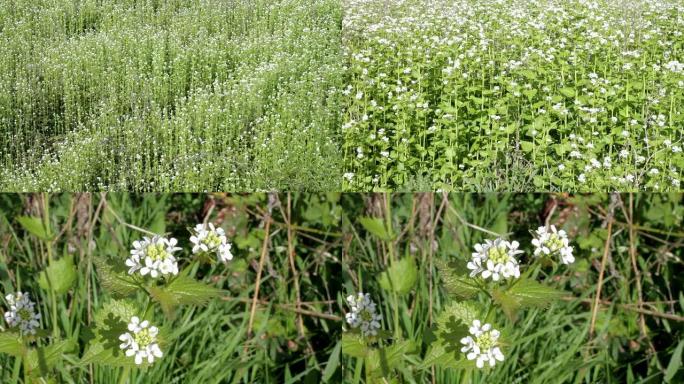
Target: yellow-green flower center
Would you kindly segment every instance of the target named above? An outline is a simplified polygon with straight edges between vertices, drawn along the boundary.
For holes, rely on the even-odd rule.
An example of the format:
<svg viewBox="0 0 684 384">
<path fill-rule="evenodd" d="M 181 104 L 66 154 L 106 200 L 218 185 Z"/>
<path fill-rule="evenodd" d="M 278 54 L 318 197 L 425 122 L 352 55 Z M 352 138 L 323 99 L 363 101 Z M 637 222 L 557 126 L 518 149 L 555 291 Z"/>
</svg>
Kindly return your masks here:
<svg viewBox="0 0 684 384">
<path fill-rule="evenodd" d="M 139 332 L 134 335 L 134 340 L 138 345 L 140 348 L 144 348 L 155 340 L 154 336 L 152 336 L 147 328 L 144 328 Z"/>
<path fill-rule="evenodd" d="M 489 332 L 485 332 L 480 335 L 480 336 L 476 338 L 476 343 L 482 351 L 486 351 L 496 346 L 497 345 L 497 341 L 492 335 L 490 330 Z"/>
<path fill-rule="evenodd" d="M 502 246 L 494 247 L 490 248 L 488 254 L 488 258 L 495 263 L 499 264 L 503 264 L 507 263 L 510 259 L 510 257 L 505 246 L 501 245 Z"/>
<path fill-rule="evenodd" d="M 364 322 L 368 322 L 372 321 L 373 317 L 371 312 L 369 310 L 365 309 L 360 312 L 360 316 L 361 318 Z"/>
<path fill-rule="evenodd" d="M 564 245 L 562 240 L 561 237 L 554 233 L 549 238 L 546 244 L 550 251 L 553 252 L 559 251 Z"/>
<path fill-rule="evenodd" d="M 212 231 L 213 232 L 209 232 L 205 239 L 204 238 L 203 243 L 208 246 L 207 247 L 211 249 L 216 248 L 221 244 L 221 240 L 218 235 L 214 232 Z"/>
<path fill-rule="evenodd" d="M 22 308 L 17 312 L 21 320 L 22 319 L 24 321 L 28 321 L 32 319 L 32 312 L 25 308 Z"/>
<path fill-rule="evenodd" d="M 150 257 L 154 261 L 158 260 L 162 260 L 166 259 L 169 255 L 164 245 L 162 244 L 152 244 L 146 247 L 146 256 Z"/>
</svg>

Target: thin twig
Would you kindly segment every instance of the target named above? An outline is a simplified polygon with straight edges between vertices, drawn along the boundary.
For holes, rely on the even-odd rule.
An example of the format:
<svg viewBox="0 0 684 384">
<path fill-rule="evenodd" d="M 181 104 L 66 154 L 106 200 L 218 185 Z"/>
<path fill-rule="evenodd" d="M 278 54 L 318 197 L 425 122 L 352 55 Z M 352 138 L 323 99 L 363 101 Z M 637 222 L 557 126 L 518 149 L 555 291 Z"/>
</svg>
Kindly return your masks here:
<svg viewBox="0 0 684 384">
<path fill-rule="evenodd" d="M 602 289 L 604 274 L 607 260 L 610 249 L 611 238 L 612 234 L 612 230 L 613 218 L 612 213 L 608 215 L 607 235 L 600 269 L 599 273 L 598 284 L 593 306 L 592 310 L 592 314 L 589 332 L 590 338 L 593 338 L 596 320 L 598 312 L 599 303 Z"/>
<path fill-rule="evenodd" d="M 265 259 L 265 257 L 268 251 L 268 247 L 270 234 L 270 226 L 271 224 L 270 215 L 265 216 L 265 234 L 257 272 L 254 295 L 252 299 L 252 302 L 248 327 L 247 335 L 251 338 L 252 334 L 253 324 L 256 311 L 257 304 L 259 293 L 261 281 L 261 277 Z M 245 345 L 245 349 L 248 347 Z"/>
</svg>

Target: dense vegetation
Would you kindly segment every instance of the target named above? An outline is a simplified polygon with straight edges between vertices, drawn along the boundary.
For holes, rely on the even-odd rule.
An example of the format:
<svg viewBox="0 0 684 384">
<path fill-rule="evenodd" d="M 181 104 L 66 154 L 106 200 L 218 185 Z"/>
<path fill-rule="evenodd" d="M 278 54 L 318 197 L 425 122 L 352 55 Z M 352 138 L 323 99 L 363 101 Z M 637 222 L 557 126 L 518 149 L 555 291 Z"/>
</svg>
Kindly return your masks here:
<svg viewBox="0 0 684 384">
<path fill-rule="evenodd" d="M 229 0 L 173 1 L 20 0 L 0 2 L 0 189 L 8 191 L 86 190 L 187 191 L 218 190 L 336 190 L 341 183 L 341 157 L 338 133 L 340 124 L 339 92 L 342 63 L 340 57 L 341 8 L 337 1 Z"/>
<path fill-rule="evenodd" d="M 344 122 L 345 188 L 350 191 L 391 190 L 539 191 L 680 190 L 684 167 L 684 16 L 684 4 L 674 0 L 641 1 L 605 0 L 506 0 L 488 1 L 466 0 L 353 0 L 345 2 L 344 43 L 349 70 L 344 92 L 347 106 Z"/>
</svg>

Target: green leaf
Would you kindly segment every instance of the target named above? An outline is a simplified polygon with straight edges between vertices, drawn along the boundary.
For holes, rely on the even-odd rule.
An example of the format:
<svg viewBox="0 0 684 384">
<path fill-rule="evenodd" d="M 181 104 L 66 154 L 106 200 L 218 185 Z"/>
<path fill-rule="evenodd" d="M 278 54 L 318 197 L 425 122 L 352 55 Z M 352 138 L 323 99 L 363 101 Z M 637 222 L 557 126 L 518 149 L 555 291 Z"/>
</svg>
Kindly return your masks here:
<svg viewBox="0 0 684 384">
<path fill-rule="evenodd" d="M 408 340 L 401 340 L 403 341 L 398 341 L 388 347 L 373 349 L 369 352 L 365 359 L 366 369 L 370 376 L 377 378 L 384 376 L 389 371 L 394 369 L 404 362 L 404 357 L 409 354 L 415 352 L 416 348 L 415 342 Z"/>
<path fill-rule="evenodd" d="M 358 220 L 366 230 L 373 235 L 384 241 L 388 241 L 392 240 L 394 236 L 391 231 L 386 228 L 382 219 L 381 218 L 367 217 L 363 217 Z"/>
<path fill-rule="evenodd" d="M 158 302 L 167 316 L 171 317 L 172 313 L 176 306 L 181 305 L 196 305 L 201 306 L 205 305 L 212 299 L 219 296 L 223 291 L 219 289 L 195 280 L 187 275 L 180 275 L 165 286 L 151 287 L 150 292 L 154 300 Z"/>
<path fill-rule="evenodd" d="M 80 362 L 81 366 L 93 363 L 107 365 L 115 367 L 129 367 L 136 366 L 133 358 L 125 356 L 123 352 L 119 347 L 120 342 L 118 338 L 121 334 L 128 332 L 127 326 L 133 316 L 143 317 L 139 312 L 138 308 L 131 302 L 124 300 L 111 300 L 95 313 L 95 327 L 93 330 L 95 334 L 95 338 L 90 341 L 86 350 Z"/>
<path fill-rule="evenodd" d="M 468 276 L 461 275 L 458 271 L 455 263 L 448 263 L 443 260 L 439 259 L 434 262 L 437 267 L 445 288 L 450 294 L 462 299 L 468 299 L 476 295 L 479 289 L 474 283 L 473 279 Z"/>
<path fill-rule="evenodd" d="M 458 359 L 458 354 L 453 351 L 448 351 L 442 341 L 439 340 L 431 344 L 425 357 L 417 369 L 429 369 L 433 366 L 460 370 L 461 369 L 472 368 L 472 362 L 462 358 Z"/>
<path fill-rule="evenodd" d="M 533 143 L 529 141 L 521 141 L 520 143 L 522 151 L 528 153 L 533 151 L 534 147 L 534 143 Z"/>
<path fill-rule="evenodd" d="M 576 94 L 575 89 L 573 88 L 567 87 L 566 87 L 559 89 L 559 91 L 563 96 L 570 98 L 574 98 Z"/>
<path fill-rule="evenodd" d="M 340 352 L 342 348 L 342 343 L 338 342 L 334 348 L 326 364 L 325 370 L 323 371 L 322 378 L 322 382 L 327 383 L 331 381 L 337 369 L 340 365 Z"/>
<path fill-rule="evenodd" d="M 129 276 L 122 272 L 115 271 L 113 267 L 107 264 L 105 260 L 101 258 L 94 258 L 94 263 L 98 273 L 98 279 L 102 287 L 110 293 L 119 298 L 125 297 L 130 295 L 140 288 Z"/>
<path fill-rule="evenodd" d="M 0 334 L 0 353 L 8 354 L 14 356 L 21 356 L 25 353 L 25 349 L 19 335 L 14 333 L 4 332 Z"/>
<path fill-rule="evenodd" d="M 382 272 L 379 278 L 379 283 L 382 288 L 389 291 L 394 291 L 400 294 L 406 294 L 413 288 L 417 280 L 418 271 L 414 260 L 411 256 L 407 256 L 391 265 L 386 271 Z"/>
<path fill-rule="evenodd" d="M 342 337 L 342 353 L 349 356 L 354 357 L 363 358 L 367 355 L 369 350 L 367 346 L 360 335 L 356 334 L 348 333 L 344 333 Z"/>
<path fill-rule="evenodd" d="M 47 376 L 49 372 L 53 369 L 57 362 L 61 359 L 62 355 L 72 349 L 75 344 L 70 340 L 60 340 L 54 342 L 47 346 L 40 346 L 34 349 L 31 349 L 27 355 L 27 361 L 31 370 L 34 375 Z"/>
<path fill-rule="evenodd" d="M 518 297 L 508 294 L 505 290 L 495 289 L 492 292 L 492 297 L 495 302 L 500 305 L 507 317 L 513 321 L 516 319 L 517 311 L 521 305 L 520 300 Z"/>
<path fill-rule="evenodd" d="M 20 216 L 16 218 L 20 224 L 26 231 L 42 240 L 46 241 L 50 240 L 52 236 L 49 232 L 45 227 L 43 222 L 41 218 L 37 217 L 25 216 Z"/>
<path fill-rule="evenodd" d="M 549 286 L 541 284 L 533 280 L 524 278 L 517 281 L 506 293 L 514 298 L 522 307 L 531 306 L 546 307 L 552 301 L 558 299 L 564 295 L 564 292 Z"/>
<path fill-rule="evenodd" d="M 684 339 L 678 343 L 678 344 L 674 351 L 666 370 L 665 377 L 664 379 L 666 383 L 670 383 L 680 368 L 682 364 L 682 351 L 684 347 Z"/>
<path fill-rule="evenodd" d="M 39 280 L 39 284 L 41 288 L 47 291 L 51 290 L 59 294 L 66 293 L 74 284 L 77 278 L 76 266 L 74 264 L 72 255 L 67 255 L 56 261 L 54 261 L 44 270 L 40 273 Z"/>
</svg>

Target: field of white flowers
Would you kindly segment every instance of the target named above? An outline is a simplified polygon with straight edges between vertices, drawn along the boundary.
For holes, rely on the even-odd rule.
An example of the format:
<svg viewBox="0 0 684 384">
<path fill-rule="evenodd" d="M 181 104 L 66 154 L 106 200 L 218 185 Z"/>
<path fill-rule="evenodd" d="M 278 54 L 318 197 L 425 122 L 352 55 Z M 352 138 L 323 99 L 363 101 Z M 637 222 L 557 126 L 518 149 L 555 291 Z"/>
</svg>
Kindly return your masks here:
<svg viewBox="0 0 684 384">
<path fill-rule="evenodd" d="M 345 2 L 343 33 L 348 75 L 344 90 L 346 109 L 342 130 L 344 139 L 344 189 L 349 190 L 428 190 L 438 188 L 448 190 L 680 190 L 684 172 L 684 3 L 678 0 L 350 0 Z"/>
<path fill-rule="evenodd" d="M 341 178 L 341 158 L 339 138 L 340 117 L 339 90 L 341 86 L 340 33 L 342 10 L 337 0 L 214 0 L 184 1 L 19 0 L 0 2 L 0 190 L 179 190 L 339 189 Z"/>
</svg>

